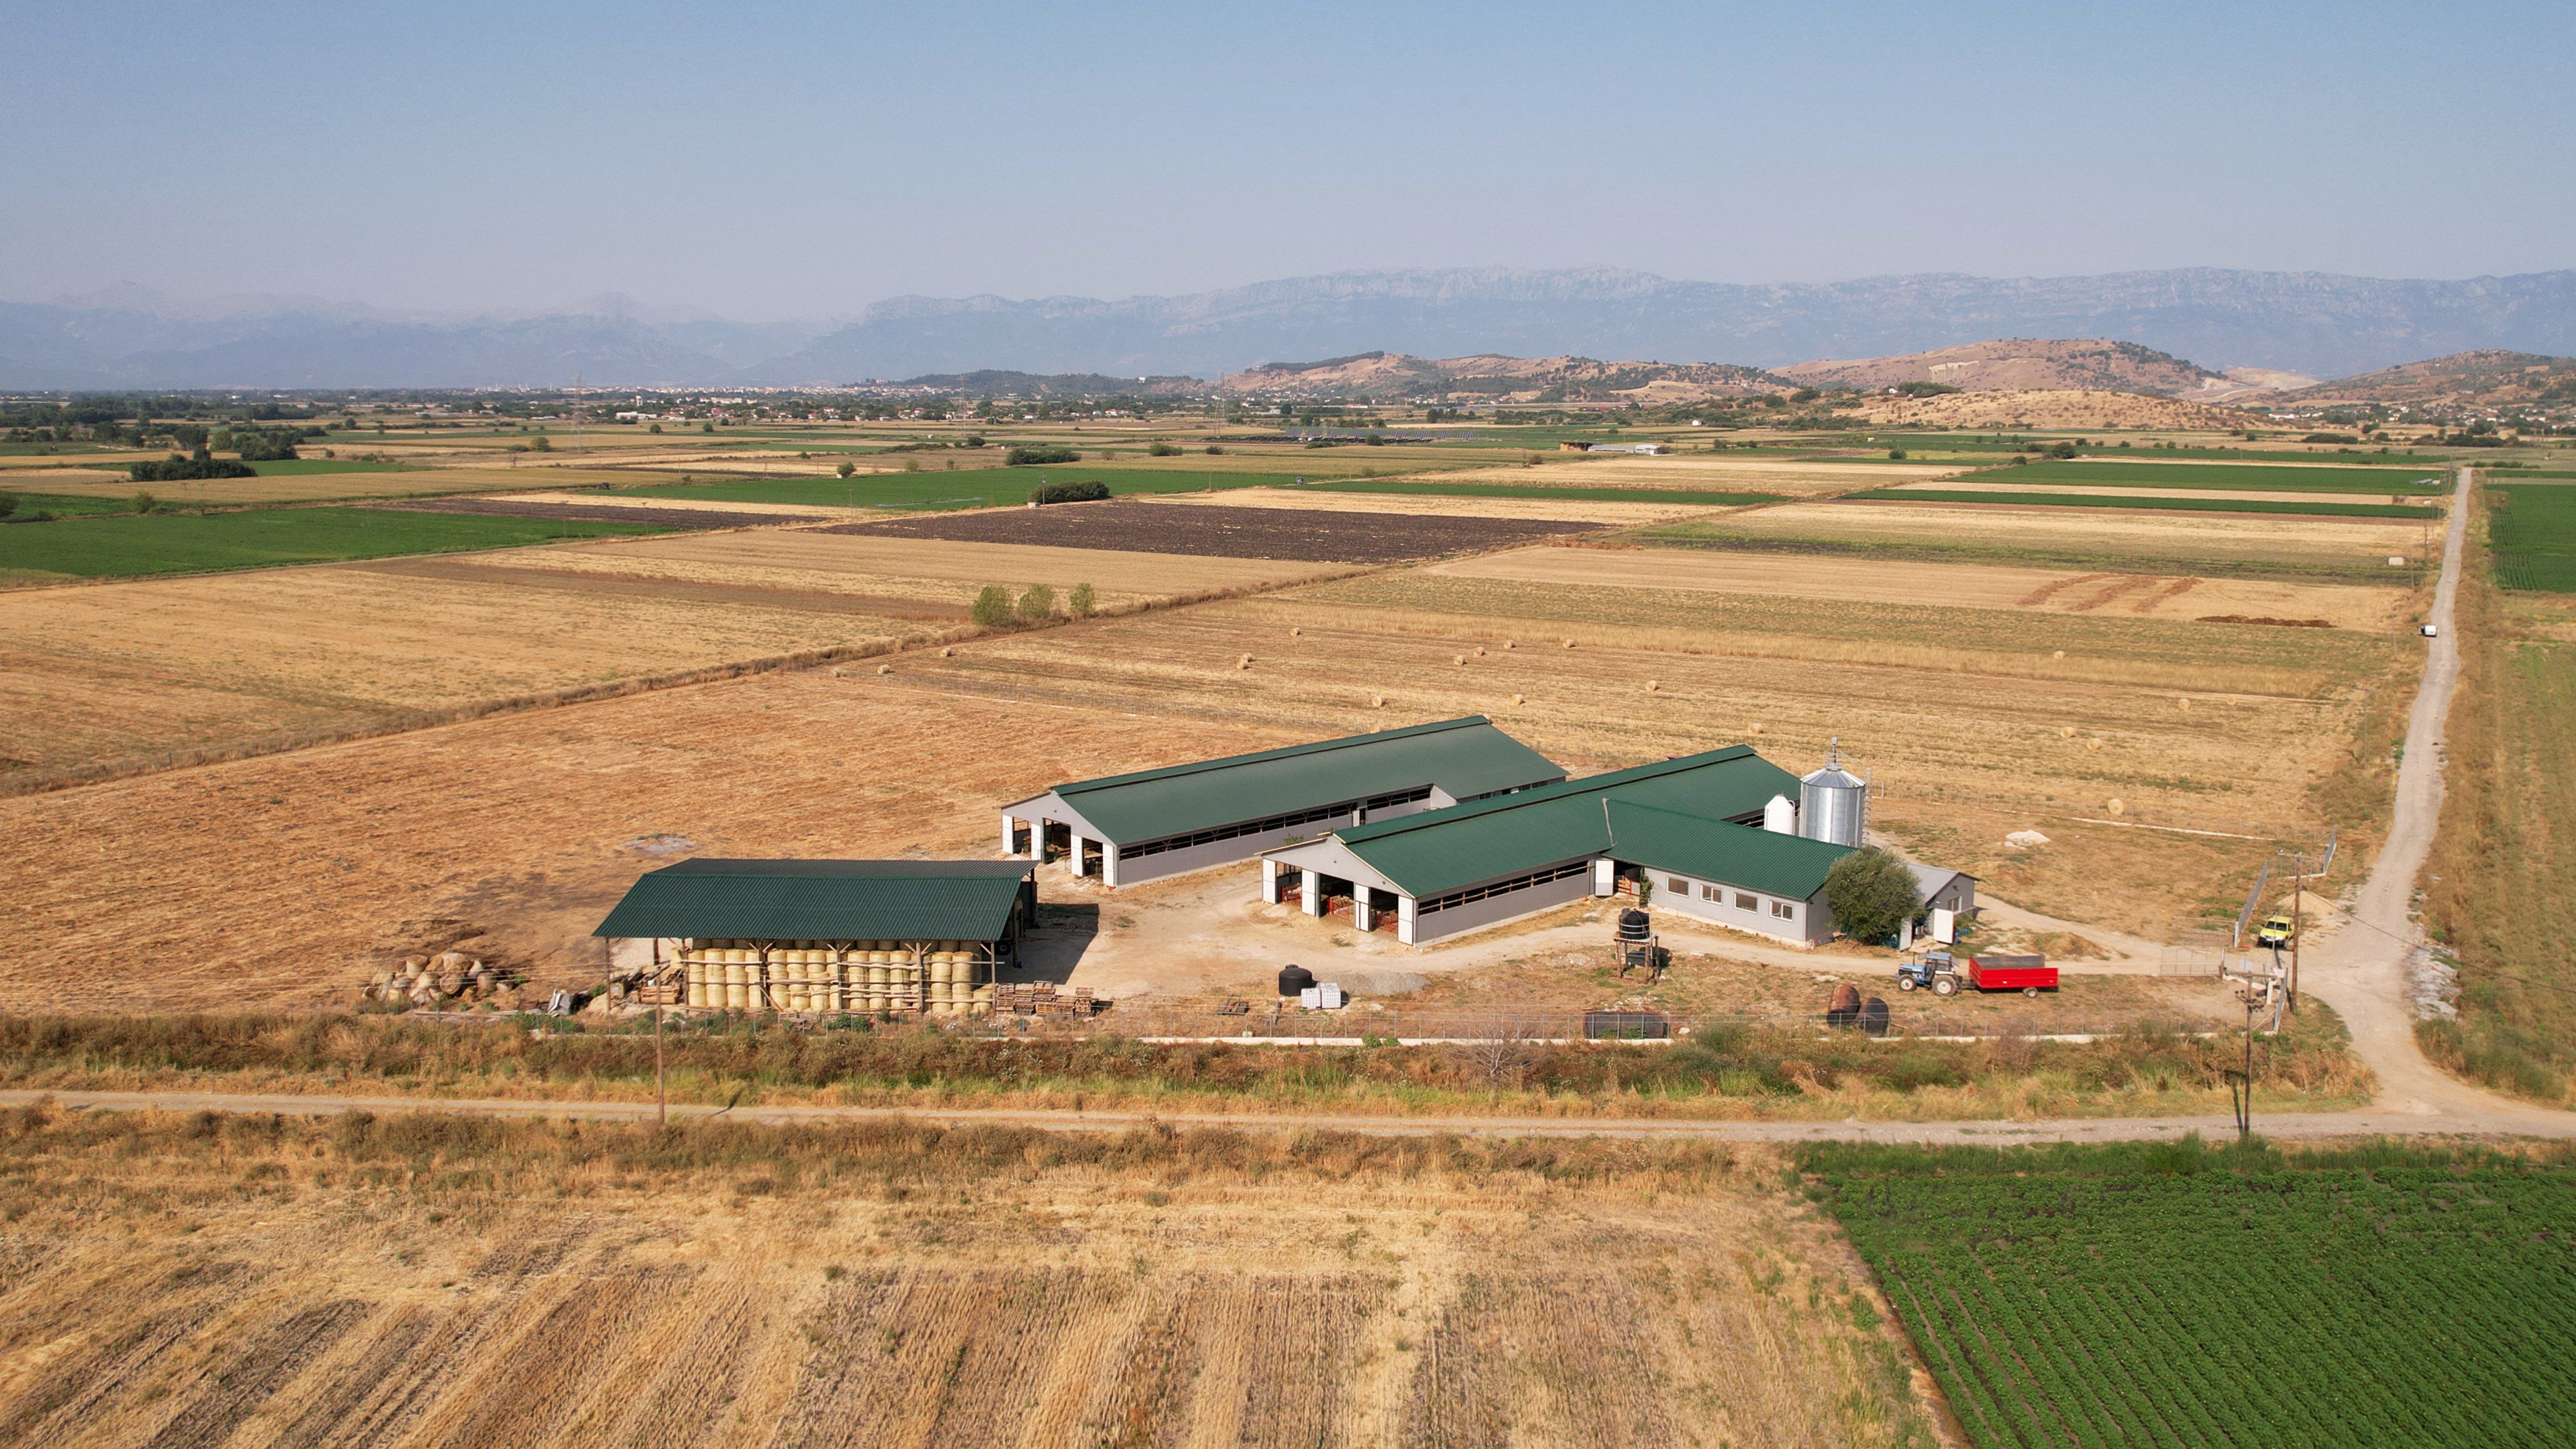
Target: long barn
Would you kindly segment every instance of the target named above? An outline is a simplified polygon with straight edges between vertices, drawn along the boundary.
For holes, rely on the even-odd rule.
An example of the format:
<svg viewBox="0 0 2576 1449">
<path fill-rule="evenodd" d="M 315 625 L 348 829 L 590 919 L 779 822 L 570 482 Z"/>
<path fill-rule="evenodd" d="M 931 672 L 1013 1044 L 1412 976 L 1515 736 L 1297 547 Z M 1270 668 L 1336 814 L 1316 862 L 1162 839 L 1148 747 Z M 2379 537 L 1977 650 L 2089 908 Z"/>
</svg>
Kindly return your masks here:
<svg viewBox="0 0 2576 1449">
<path fill-rule="evenodd" d="M 1803 945 L 1830 939 L 1834 925 L 1822 897 L 1825 873 L 1852 848 L 1762 827 L 1800 788 L 1799 778 L 1739 745 L 1393 820 L 1333 829 L 1321 839 L 1264 852 L 1263 899 L 1276 903 L 1293 893 L 1307 915 L 1324 915 L 1346 898 L 1357 928 L 1370 931 L 1391 914 L 1399 941 L 1421 945 L 1589 896 L 1611 896 L 1625 879 L 1652 893 L 1656 907 Z"/>
<path fill-rule="evenodd" d="M 1001 809 L 1002 853 L 1044 861 L 1052 849 L 1065 849 L 1077 876 L 1097 871 L 1103 884 L 1116 887 L 1252 859 L 1267 850 L 1338 827 L 1352 827 L 1511 794 L 1565 779 L 1567 772 L 1498 729 L 1484 716 L 1475 716 L 1134 773 L 1067 783 Z"/>
</svg>

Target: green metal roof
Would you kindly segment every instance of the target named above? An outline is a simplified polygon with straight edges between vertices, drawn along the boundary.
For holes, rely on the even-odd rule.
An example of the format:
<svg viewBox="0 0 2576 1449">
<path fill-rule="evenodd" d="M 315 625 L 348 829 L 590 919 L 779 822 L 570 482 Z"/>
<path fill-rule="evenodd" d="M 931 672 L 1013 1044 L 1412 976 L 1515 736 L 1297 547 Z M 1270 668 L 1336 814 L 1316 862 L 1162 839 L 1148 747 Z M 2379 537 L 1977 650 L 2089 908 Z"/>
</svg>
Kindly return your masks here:
<svg viewBox="0 0 2576 1449">
<path fill-rule="evenodd" d="M 1615 856 L 1621 860 L 1794 899 L 1807 899 L 1820 889 L 1832 866 L 1855 848 L 1617 800 L 1607 806 Z"/>
<path fill-rule="evenodd" d="M 1111 840 L 1126 845 L 1430 785 L 1459 798 L 1564 778 L 1565 771 L 1498 729 L 1485 716 L 1474 716 L 1147 771 L 1057 785 L 1051 793 Z"/>
<path fill-rule="evenodd" d="M 695 859 L 643 875 L 593 934 L 602 937 L 725 937 L 761 940 L 991 940 L 1004 938 L 1032 863 L 1023 861 L 928 861 Z"/>
<path fill-rule="evenodd" d="M 1606 803 L 1616 801 L 1656 806 L 1717 822 L 1760 813 L 1775 793 L 1797 798 L 1798 777 L 1758 757 L 1749 746 L 1733 747 L 1539 787 L 1515 794 L 1331 832 L 1341 843 L 1408 894 L 1423 897 L 1586 855 L 1610 853 L 1613 836 Z"/>
</svg>

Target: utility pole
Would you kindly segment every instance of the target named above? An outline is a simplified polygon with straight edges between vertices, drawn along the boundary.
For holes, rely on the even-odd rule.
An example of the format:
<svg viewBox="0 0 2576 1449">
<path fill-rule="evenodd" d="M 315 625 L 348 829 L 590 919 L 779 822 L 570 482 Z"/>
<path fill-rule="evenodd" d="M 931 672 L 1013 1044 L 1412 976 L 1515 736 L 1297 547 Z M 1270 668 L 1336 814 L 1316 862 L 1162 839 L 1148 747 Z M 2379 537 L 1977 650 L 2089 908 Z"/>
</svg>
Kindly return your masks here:
<svg viewBox="0 0 2576 1449">
<path fill-rule="evenodd" d="M 662 1020 L 664 1010 L 657 1000 L 654 1009 L 654 1035 L 656 1055 L 657 1115 L 657 1127 L 667 1129 L 667 1094 L 665 1082 Z"/>
</svg>

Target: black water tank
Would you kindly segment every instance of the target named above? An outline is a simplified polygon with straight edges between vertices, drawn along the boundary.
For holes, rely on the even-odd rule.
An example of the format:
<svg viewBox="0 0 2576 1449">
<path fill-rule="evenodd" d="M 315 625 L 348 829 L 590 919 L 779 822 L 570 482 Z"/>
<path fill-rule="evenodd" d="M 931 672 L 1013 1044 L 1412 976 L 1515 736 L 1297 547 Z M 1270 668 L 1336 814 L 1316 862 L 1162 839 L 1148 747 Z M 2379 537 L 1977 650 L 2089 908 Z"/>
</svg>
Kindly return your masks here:
<svg viewBox="0 0 2576 1449">
<path fill-rule="evenodd" d="M 1889 1029 L 1890 1018 L 1888 1005 L 1883 998 L 1871 996 L 1860 1007 L 1858 1022 L 1859 1028 L 1866 1034 L 1872 1036 L 1884 1036 Z"/>
<path fill-rule="evenodd" d="M 1279 971 L 1277 979 L 1278 995 L 1282 997 L 1295 997 L 1316 984 L 1316 979 L 1310 971 L 1298 965 L 1290 964 Z"/>
<path fill-rule="evenodd" d="M 1645 942 L 1650 936 L 1650 916 L 1644 909 L 1628 908 L 1622 910 L 1618 918 L 1617 930 L 1619 940 L 1634 942 Z"/>
</svg>

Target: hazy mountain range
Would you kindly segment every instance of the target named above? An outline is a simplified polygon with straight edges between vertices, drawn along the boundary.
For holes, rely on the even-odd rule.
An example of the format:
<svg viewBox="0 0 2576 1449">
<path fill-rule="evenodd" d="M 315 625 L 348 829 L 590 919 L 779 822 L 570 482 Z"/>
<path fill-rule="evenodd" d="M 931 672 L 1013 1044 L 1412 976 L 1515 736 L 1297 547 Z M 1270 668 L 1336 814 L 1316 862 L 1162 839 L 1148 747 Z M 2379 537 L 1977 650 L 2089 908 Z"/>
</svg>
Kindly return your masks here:
<svg viewBox="0 0 2576 1449">
<path fill-rule="evenodd" d="M 1260 364 L 1383 350 L 1437 358 L 1489 353 L 1722 363 L 1761 367 L 1911 353 L 2002 337 L 2127 339 L 2208 369 L 2263 368 L 2334 378 L 2475 348 L 2576 354 L 2576 269 L 2459 282 L 2200 269 L 2030 280 L 1927 273 L 1822 284 L 1742 285 L 1679 281 L 1624 269 L 1453 269 L 1340 273 L 1173 297 L 889 299 L 849 321 L 746 323 L 609 296 L 542 313 L 411 314 L 304 297 L 243 297 L 188 304 L 134 285 L 40 303 L 0 303 L 0 388 L 342 388 L 589 385 L 834 384 L 978 370 L 1218 377 Z"/>
</svg>

